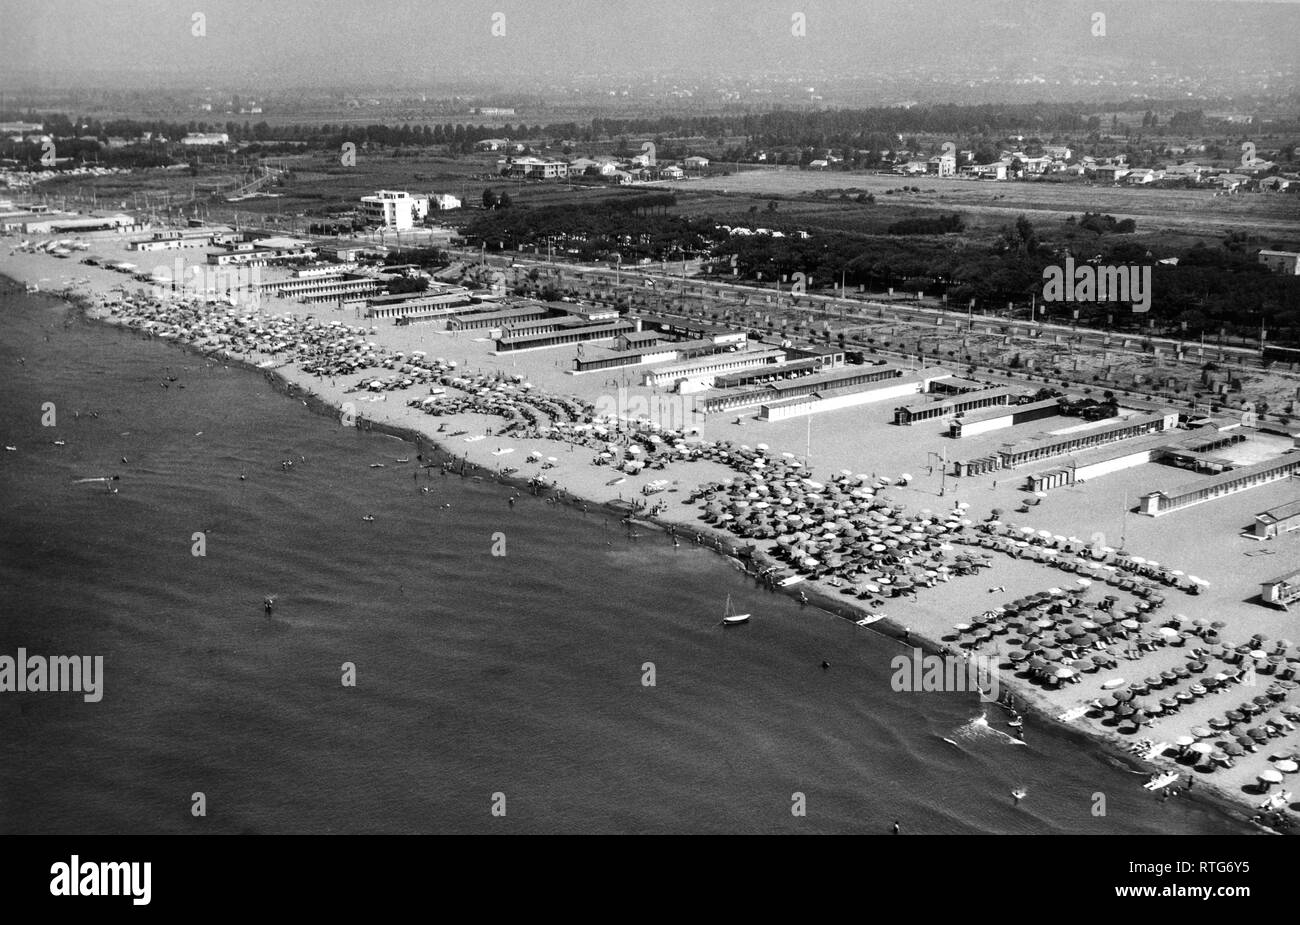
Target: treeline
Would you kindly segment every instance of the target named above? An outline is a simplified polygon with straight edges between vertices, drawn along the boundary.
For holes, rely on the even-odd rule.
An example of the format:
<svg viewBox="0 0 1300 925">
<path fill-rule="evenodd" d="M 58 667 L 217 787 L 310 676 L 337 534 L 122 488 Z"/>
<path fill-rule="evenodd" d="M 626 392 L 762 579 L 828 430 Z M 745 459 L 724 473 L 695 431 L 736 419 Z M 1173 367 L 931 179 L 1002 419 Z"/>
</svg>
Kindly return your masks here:
<svg viewBox="0 0 1300 925">
<path fill-rule="evenodd" d="M 1178 265 L 1163 264 L 1145 247 L 1129 240 L 1091 239 L 1068 245 L 1042 243 L 1026 218 L 1007 227 L 990 247 L 954 249 L 942 239 L 899 239 L 851 233 L 814 233 L 806 239 L 754 235 L 727 239 L 717 249 L 722 259 L 733 257 L 741 278 L 766 282 L 803 272 L 816 287 L 863 286 L 873 292 L 890 288 L 945 297 L 954 308 L 964 311 L 973 298 L 977 310 L 1004 311 L 1009 302 L 1023 305 L 1036 298 L 1042 310 L 1043 270 L 1051 265 L 1061 266 L 1069 256 L 1080 266 L 1094 259 L 1105 265 L 1150 267 L 1152 300 L 1149 313 L 1134 313 L 1128 303 L 1054 303 L 1045 307 L 1048 320 L 1069 321 L 1077 309 L 1080 323 L 1142 330 L 1150 320 L 1163 332 L 1197 332 L 1257 335 L 1262 323 L 1272 343 L 1300 345 L 1300 277 L 1270 273 L 1256 258 L 1261 242 L 1234 234 L 1215 247 L 1199 244 L 1176 254 Z"/>
<path fill-rule="evenodd" d="M 620 256 L 624 262 L 632 263 L 641 259 L 672 260 L 688 258 L 710 251 L 725 234 L 715 229 L 712 221 L 667 213 L 666 208 L 671 202 L 658 195 L 614 198 L 596 206 L 557 205 L 538 208 L 517 208 L 480 213 L 463 231 L 467 240 L 493 249 L 522 250 L 554 248 L 557 253 L 567 253 L 585 260 L 608 261 Z"/>
<path fill-rule="evenodd" d="M 52 149 L 54 156 L 59 162 L 68 157 L 79 163 L 118 168 L 142 168 L 168 166 L 176 162 L 163 151 L 146 148 L 106 148 L 91 139 L 59 139 Z M 0 158 L 11 159 L 33 169 L 40 169 L 44 164 L 44 156 L 48 150 L 44 144 L 31 142 L 14 142 L 5 140 L 0 142 Z"/>
<path fill-rule="evenodd" d="M 888 234 L 903 235 L 924 235 L 943 234 L 964 231 L 966 226 L 965 222 L 959 214 L 955 213 L 950 215 L 943 215 L 935 217 L 916 217 L 900 220 L 891 224 L 887 228 Z"/>
<path fill-rule="evenodd" d="M 490 138 L 533 138 L 549 136 L 550 129 L 541 125 L 495 126 L 460 124 L 412 125 L 347 125 L 328 123 L 317 125 L 296 124 L 272 126 L 266 121 L 214 121 L 194 120 L 186 122 L 126 119 L 101 120 L 79 116 L 74 119 L 60 113 L 36 114 L 26 113 L 27 121 L 43 123 L 45 133 L 62 138 L 84 138 L 105 141 L 112 136 L 132 140 L 148 135 L 176 141 L 189 133 L 226 133 L 233 143 L 279 141 L 301 142 L 318 147 L 334 147 L 346 141 L 387 146 L 414 146 L 447 145 L 472 148 L 475 142 Z M 571 128 L 571 123 L 561 127 Z"/>
<path fill-rule="evenodd" d="M 1076 224 L 1080 228 L 1093 232 L 1099 235 L 1110 233 L 1123 234 L 1128 234 L 1136 232 L 1136 222 L 1132 218 L 1117 220 L 1114 216 L 1106 214 L 1086 212 L 1077 221 L 1072 215 L 1065 220 L 1067 224 Z"/>
<path fill-rule="evenodd" d="M 479 140 L 498 137 L 580 145 L 611 139 L 654 138 L 659 145 L 671 145 L 672 138 L 700 138 L 715 141 L 720 150 L 727 138 L 743 137 L 751 147 L 853 148 L 876 151 L 897 148 L 900 136 L 939 134 L 987 146 L 980 156 L 997 151 L 993 141 L 1018 132 L 1042 138 L 1103 131 L 1098 111 L 1142 111 L 1151 101 L 1130 101 L 1118 103 L 935 104 L 922 106 L 824 110 L 806 109 L 690 116 L 681 114 L 628 118 L 596 117 L 587 125 L 571 122 L 493 126 L 465 124 L 292 124 L 272 126 L 266 122 L 197 120 L 182 123 L 157 120 L 71 118 L 61 113 L 7 112 L 3 117 L 43 122 L 52 134 L 134 138 L 147 131 L 174 139 L 188 132 L 225 132 L 237 143 L 295 140 L 313 147 L 334 147 L 346 141 L 395 147 L 442 145 L 466 153 Z M 1152 110 L 1143 114 L 1147 130 L 1161 133 L 1193 133 L 1221 129 L 1233 135 L 1259 128 L 1214 124 L 1201 110 L 1176 110 L 1162 125 Z M 1300 131 L 1300 122 L 1276 121 L 1270 132 Z M 1121 130 L 1117 119 L 1111 119 L 1111 131 Z"/>
</svg>

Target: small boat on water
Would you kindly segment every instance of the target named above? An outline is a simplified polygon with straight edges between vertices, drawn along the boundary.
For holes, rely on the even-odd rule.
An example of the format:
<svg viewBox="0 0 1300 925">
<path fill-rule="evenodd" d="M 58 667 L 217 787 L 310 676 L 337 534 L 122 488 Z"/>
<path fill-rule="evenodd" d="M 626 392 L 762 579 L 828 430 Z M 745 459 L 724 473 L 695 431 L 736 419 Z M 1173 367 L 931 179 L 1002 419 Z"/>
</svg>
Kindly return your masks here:
<svg viewBox="0 0 1300 925">
<path fill-rule="evenodd" d="M 748 622 L 751 616 L 749 613 L 739 614 L 733 612 L 730 595 L 728 595 L 721 624 L 725 626 L 732 626 L 742 624 Z"/>
<path fill-rule="evenodd" d="M 1027 791 L 1023 788 L 1017 788 L 1010 793 L 1017 802 L 1025 798 Z"/>
<path fill-rule="evenodd" d="M 369 468 L 384 468 L 386 464 L 380 463 L 372 463 Z"/>
<path fill-rule="evenodd" d="M 857 626 L 867 626 L 885 619 L 885 615 L 881 614 L 872 614 L 856 621 L 855 622 Z"/>
</svg>

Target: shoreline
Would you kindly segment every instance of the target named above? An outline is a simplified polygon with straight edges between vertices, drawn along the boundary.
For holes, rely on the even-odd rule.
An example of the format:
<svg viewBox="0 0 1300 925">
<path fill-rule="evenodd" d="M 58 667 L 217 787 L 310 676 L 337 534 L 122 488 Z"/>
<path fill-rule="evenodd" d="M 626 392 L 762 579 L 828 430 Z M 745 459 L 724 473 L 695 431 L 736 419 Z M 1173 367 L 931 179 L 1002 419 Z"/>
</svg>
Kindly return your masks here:
<svg viewBox="0 0 1300 925">
<path fill-rule="evenodd" d="M 491 481 L 584 511 L 589 506 L 633 518 L 638 527 L 651 527 L 666 535 L 694 534 L 702 538 L 699 544 L 727 557 L 736 568 L 758 581 L 749 564 L 735 552 L 748 543 L 699 519 L 700 503 L 676 506 L 694 515 L 689 523 L 627 509 L 627 501 L 587 497 L 554 478 L 548 480 L 517 474 L 505 474 L 470 459 L 470 452 L 456 453 L 446 434 L 382 418 L 358 415 L 358 429 L 385 434 L 415 445 L 419 453 L 434 453 L 440 466 L 461 460 L 460 474 Z M 1138 757 L 1118 734 L 1060 720 L 1061 709 L 1038 690 L 1005 671 L 999 671 L 999 682 L 1016 697 L 1018 711 L 1040 724 L 1047 722 L 1071 741 L 1099 749 L 1101 758 L 1136 775 L 1149 775 L 1173 768 L 1183 774 L 1195 773 L 1188 768 Z M 222 350 L 205 350 L 178 340 L 171 343 L 191 356 L 209 359 L 260 373 L 276 391 L 299 400 L 314 413 L 339 421 L 344 409 L 329 396 L 283 371 L 291 363 L 268 365 Z M 1264 833 L 1279 834 L 1253 820 L 1257 805 L 1246 798 L 1228 792 L 1211 780 L 1199 780 L 1191 790 L 1181 787 L 1179 793 Z M 807 595 L 806 605 L 852 623 L 870 612 L 855 599 L 850 601 L 810 580 L 791 587 L 768 589 L 788 596 Z M 878 622 L 864 627 L 928 654 L 952 654 L 952 645 L 910 628 L 904 618 L 888 616 Z M 29 293 L 53 298 L 76 310 L 83 319 L 130 331 L 132 327 L 97 312 L 93 295 L 70 288 Z M 24 294 L 24 282 L 0 271 L 0 295 Z M 159 339 L 145 332 L 135 331 L 151 339 Z"/>
</svg>

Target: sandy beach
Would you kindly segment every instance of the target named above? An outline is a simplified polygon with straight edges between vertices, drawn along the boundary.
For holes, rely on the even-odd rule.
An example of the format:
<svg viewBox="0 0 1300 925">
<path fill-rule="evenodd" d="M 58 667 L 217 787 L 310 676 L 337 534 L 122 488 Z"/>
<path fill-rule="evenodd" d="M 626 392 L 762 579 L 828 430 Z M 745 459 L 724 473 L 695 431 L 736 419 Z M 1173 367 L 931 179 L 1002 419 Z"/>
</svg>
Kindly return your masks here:
<svg viewBox="0 0 1300 925">
<path fill-rule="evenodd" d="M 1177 614 L 1184 625 L 1222 623 L 1218 639 L 1238 645 L 1262 634 L 1261 650 L 1295 635 L 1289 614 L 1253 601 L 1261 582 L 1300 562 L 1300 530 L 1265 543 L 1242 536 L 1256 513 L 1298 497 L 1295 480 L 1277 482 L 1155 519 L 1128 512 L 1142 493 L 1192 480 L 1185 470 L 1149 463 L 1051 493 L 1022 514 L 1024 469 L 963 478 L 942 475 L 943 460 L 984 456 L 1008 439 L 1005 431 L 962 440 L 948 439 L 937 420 L 906 428 L 892 424 L 893 403 L 886 402 L 774 423 L 760 422 L 742 410 L 701 419 L 700 440 L 770 447 L 770 455 L 791 454 L 822 483 L 844 471 L 888 477 L 912 476 L 905 486 L 891 485 L 879 494 L 910 511 L 943 515 L 955 509 L 977 526 L 991 519 L 1083 540 L 1087 545 L 1117 547 L 1209 582 L 1194 595 L 1170 587 L 1153 626 Z M 235 359 L 272 371 L 296 391 L 349 423 L 354 418 L 393 432 L 417 434 L 486 475 L 508 473 L 521 488 L 537 479 L 575 505 L 638 501 L 662 505 L 651 520 L 666 528 L 702 534 L 705 542 L 729 553 L 750 542 L 702 522 L 703 502 L 684 503 L 699 485 L 737 477 L 736 469 L 715 461 L 677 460 L 631 473 L 596 464 L 592 447 L 550 439 L 500 435 L 503 418 L 474 412 L 433 416 L 406 403 L 427 393 L 421 385 L 381 392 L 357 391 L 359 382 L 390 374 L 386 369 L 324 378 L 270 354 L 249 353 Z M 1187 702 L 1173 716 L 1155 716 L 1134 735 L 1118 732 L 1112 714 L 1087 707 L 1114 689 L 1117 678 L 1132 683 L 1188 665 L 1201 640 L 1188 637 L 1055 687 L 1034 682 L 1004 659 L 1017 646 L 997 637 L 976 651 L 1006 665 L 998 680 L 1029 716 L 1023 735 L 1032 742 L 1035 724 L 1055 722 L 1129 760 L 1136 739 L 1170 745 L 1146 755 L 1142 768 L 1180 771 L 1179 790 L 1193 777 L 1192 794 L 1249 816 L 1270 793 L 1291 790 L 1294 771 L 1266 793 L 1257 777 L 1300 749 L 1300 730 L 1291 728 L 1211 772 L 1193 770 L 1177 740 L 1263 693 L 1277 679 L 1268 673 Z M 455 362 L 460 375 L 501 373 L 524 378 L 536 392 L 599 407 L 632 399 L 668 420 L 682 420 L 693 408 L 692 399 L 600 374 L 572 375 L 573 346 L 498 357 L 487 338 L 446 331 L 441 321 L 400 327 L 386 321 L 371 325 L 326 304 L 310 306 L 266 297 L 256 311 L 266 317 L 288 313 L 365 328 L 380 352 L 423 353 Z M 809 606 L 856 618 L 874 610 L 888 618 L 861 630 L 905 637 L 905 644 L 957 651 L 955 625 L 1018 599 L 1066 585 L 1091 605 L 1113 589 L 1101 583 L 1083 588 L 1067 572 L 993 551 L 988 568 L 870 607 L 823 581 L 808 580 L 786 590 L 809 596 Z M 0 258 L 0 272 L 18 282 L 72 297 L 89 307 L 117 287 L 132 295 L 148 287 L 111 271 L 48 255 L 18 252 Z M 91 253 L 143 264 L 121 241 L 93 241 Z M 1197 682 L 1195 674 L 1154 695 L 1163 698 Z M 1117 608 L 1135 605 L 1135 594 L 1115 590 Z M 989 722 L 1004 724 L 1011 714 L 990 706 Z M 123 318 L 90 307 L 87 314 L 110 323 Z M 1034 429 L 1066 427 L 1071 419 L 1051 418 Z M 665 489 L 648 495 L 642 490 L 660 480 Z"/>
</svg>

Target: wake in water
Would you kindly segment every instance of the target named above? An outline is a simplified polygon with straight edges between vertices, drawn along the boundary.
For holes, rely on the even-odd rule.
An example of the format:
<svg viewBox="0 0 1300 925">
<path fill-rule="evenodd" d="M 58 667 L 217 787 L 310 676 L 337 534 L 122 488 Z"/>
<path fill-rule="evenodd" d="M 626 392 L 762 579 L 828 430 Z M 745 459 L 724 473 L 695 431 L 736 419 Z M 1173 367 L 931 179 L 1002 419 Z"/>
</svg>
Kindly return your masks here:
<svg viewBox="0 0 1300 925">
<path fill-rule="evenodd" d="M 958 739 L 971 740 L 986 738 L 1002 739 L 1005 744 L 1024 746 L 1025 742 L 1003 731 L 990 726 L 985 710 L 981 713 L 954 731 L 953 735 Z"/>
</svg>

